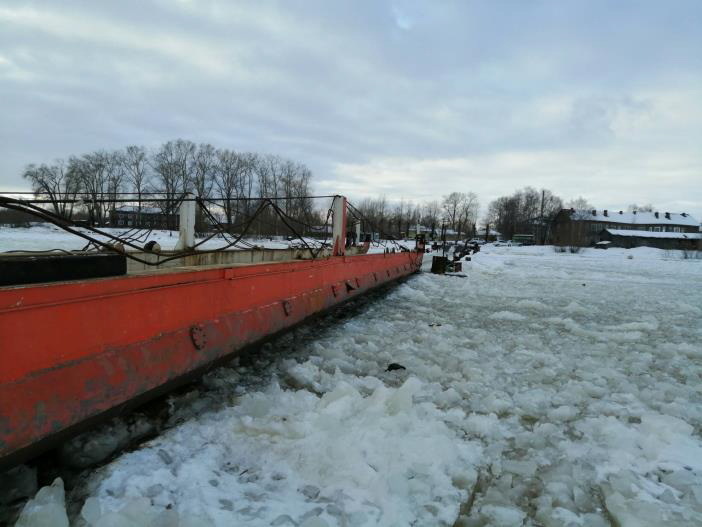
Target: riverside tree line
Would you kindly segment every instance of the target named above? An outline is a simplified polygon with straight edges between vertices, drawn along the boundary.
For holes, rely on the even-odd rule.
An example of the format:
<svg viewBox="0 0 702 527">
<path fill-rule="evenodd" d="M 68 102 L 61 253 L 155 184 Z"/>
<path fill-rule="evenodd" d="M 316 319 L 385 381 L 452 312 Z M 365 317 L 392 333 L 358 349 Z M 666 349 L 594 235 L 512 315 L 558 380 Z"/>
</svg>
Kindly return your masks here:
<svg viewBox="0 0 702 527">
<path fill-rule="evenodd" d="M 532 234 L 536 243 L 547 243 L 550 232 L 550 227 L 556 215 L 563 207 L 563 200 L 547 189 L 537 190 L 531 187 L 526 187 L 508 196 L 502 196 L 489 203 L 485 214 L 479 219 L 479 197 L 473 192 L 451 192 L 440 199 L 419 204 L 401 201 L 392 205 L 384 198 L 368 198 L 360 202 L 359 209 L 379 227 L 381 232 L 393 233 L 399 235 L 413 231 L 418 223 L 424 227 L 429 237 L 433 239 L 440 237 L 442 226 L 450 230 L 451 238 L 461 239 L 471 237 L 484 236 L 486 232 L 497 231 L 504 239 L 511 239 L 514 234 Z M 582 197 L 568 203 L 568 207 L 587 209 L 592 208 Z M 482 228 L 478 229 L 478 224 L 482 224 Z"/>
<path fill-rule="evenodd" d="M 225 225 L 233 226 L 249 218 L 260 204 L 255 198 L 272 197 L 281 198 L 280 207 L 289 216 L 307 224 L 317 223 L 318 214 L 310 197 L 311 171 L 304 164 L 272 155 L 236 151 L 207 144 L 197 144 L 179 138 L 165 143 L 153 150 L 134 145 L 115 151 L 96 151 L 47 164 L 30 164 L 24 170 L 23 177 L 29 181 L 35 193 L 47 199 L 53 212 L 66 219 L 85 218 L 93 225 L 102 226 L 109 224 L 110 212 L 119 206 L 126 193 L 139 212 L 146 206 L 157 206 L 165 216 L 172 217 L 177 211 L 181 197 L 188 192 L 206 201 L 217 197 L 219 214 Z M 258 227 L 258 231 L 278 231 L 278 215 L 268 209 L 257 220 L 269 228 Z"/>
<path fill-rule="evenodd" d="M 176 138 L 152 150 L 136 145 L 113 151 L 100 150 L 48 164 L 29 164 L 22 174 L 37 195 L 46 199 L 54 213 L 68 219 L 84 219 L 96 226 L 108 225 L 112 211 L 120 205 L 125 193 L 137 209 L 156 206 L 167 218 L 176 215 L 182 194 L 190 193 L 204 200 L 217 199 L 216 211 L 223 224 L 235 229 L 252 216 L 264 197 L 286 198 L 278 203 L 284 213 L 306 226 L 321 226 L 326 220 L 328 203 L 310 199 L 312 173 L 304 164 L 274 155 L 243 152 Z M 563 200 L 549 190 L 526 187 L 510 195 L 497 198 L 488 204 L 486 213 L 479 219 L 479 197 L 473 192 L 450 192 L 440 199 L 421 203 L 403 200 L 390 200 L 385 197 L 363 199 L 354 203 L 354 213 L 363 219 L 363 231 L 375 233 L 383 237 L 405 238 L 420 224 L 431 239 L 438 238 L 443 228 L 450 230 L 451 236 L 459 239 L 478 236 L 478 223 L 482 224 L 481 234 L 495 230 L 508 240 L 515 234 L 533 234 L 536 243 L 547 243 L 553 218 L 564 207 Z M 268 210 L 258 218 L 257 232 L 271 234 L 287 233 L 274 211 Z M 567 207 L 586 210 L 593 208 L 583 198 L 568 202 Z M 205 219 L 199 216 L 200 225 Z"/>
</svg>

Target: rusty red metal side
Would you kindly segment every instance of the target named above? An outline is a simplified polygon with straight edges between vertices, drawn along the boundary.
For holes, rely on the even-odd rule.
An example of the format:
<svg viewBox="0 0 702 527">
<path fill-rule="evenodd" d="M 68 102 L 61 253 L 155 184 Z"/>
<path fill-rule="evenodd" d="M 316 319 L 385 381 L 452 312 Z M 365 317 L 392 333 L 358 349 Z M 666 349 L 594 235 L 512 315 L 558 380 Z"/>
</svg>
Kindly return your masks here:
<svg viewBox="0 0 702 527">
<path fill-rule="evenodd" d="M 255 342 L 301 322 L 308 317 L 373 288 L 415 272 L 421 267 L 422 253 L 404 252 L 240 266 L 165 271 L 150 274 L 43 285 L 0 288 L 0 464 L 8 464 L 47 440 L 136 399 L 153 394 Z"/>
</svg>

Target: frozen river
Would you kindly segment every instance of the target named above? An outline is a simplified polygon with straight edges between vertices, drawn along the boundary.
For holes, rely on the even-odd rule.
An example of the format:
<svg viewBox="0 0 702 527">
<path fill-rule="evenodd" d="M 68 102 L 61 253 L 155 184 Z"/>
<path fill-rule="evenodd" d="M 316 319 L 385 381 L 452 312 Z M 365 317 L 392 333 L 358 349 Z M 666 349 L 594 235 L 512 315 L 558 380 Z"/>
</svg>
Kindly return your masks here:
<svg viewBox="0 0 702 527">
<path fill-rule="evenodd" d="M 262 350 L 258 363 L 221 368 L 206 377 L 202 396 L 178 402 L 172 416 L 181 422 L 139 448 L 90 473 L 67 496 L 72 524 L 111 527 L 142 526 L 424 526 L 443 525 L 622 526 L 701 525 L 702 515 L 702 260 L 683 260 L 680 255 L 652 249 L 589 251 L 580 254 L 556 253 L 550 247 L 496 247 L 486 249 L 464 265 L 467 278 L 420 274 L 338 323 L 303 329 Z M 52 511 L 51 525 L 61 525 L 60 488 L 46 489 L 26 510 L 22 525 L 37 525 L 41 514 Z M 392 362 L 407 368 L 385 371 Z"/>
</svg>

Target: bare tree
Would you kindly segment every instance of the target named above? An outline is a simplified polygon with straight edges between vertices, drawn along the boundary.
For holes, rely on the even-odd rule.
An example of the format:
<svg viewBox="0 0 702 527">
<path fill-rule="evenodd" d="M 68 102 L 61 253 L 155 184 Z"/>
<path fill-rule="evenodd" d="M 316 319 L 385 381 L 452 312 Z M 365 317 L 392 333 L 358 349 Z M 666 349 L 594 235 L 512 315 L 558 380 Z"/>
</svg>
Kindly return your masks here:
<svg viewBox="0 0 702 527">
<path fill-rule="evenodd" d="M 457 237 L 460 237 L 462 232 L 466 232 L 469 224 L 473 226 L 477 219 L 478 206 L 479 206 L 477 195 L 472 192 L 467 193 L 459 192 L 453 192 L 443 198 L 442 206 L 445 214 L 445 218 L 451 229 L 457 232 Z"/>
<path fill-rule="evenodd" d="M 462 231 L 466 233 L 475 231 L 475 225 L 477 218 L 479 203 L 477 195 L 472 192 L 467 192 L 463 197 L 459 204 L 458 217 L 458 224 L 457 235 L 460 239 Z"/>
<path fill-rule="evenodd" d="M 386 198 L 383 196 L 379 198 L 366 198 L 358 202 L 356 207 L 366 222 L 362 225 L 362 230 L 366 233 L 372 234 L 374 236 L 381 236 L 389 231 L 389 212 Z"/>
<path fill-rule="evenodd" d="M 136 192 L 138 205 L 137 214 L 137 225 L 141 225 L 141 212 L 142 208 L 143 194 L 148 185 L 149 177 L 147 154 L 145 148 L 140 146 L 133 145 L 127 147 L 123 153 L 121 158 L 126 177 L 132 188 Z"/>
<path fill-rule="evenodd" d="M 110 184 L 109 180 L 110 166 L 112 162 L 110 153 L 103 151 L 97 151 L 78 157 L 70 157 L 68 164 L 68 171 L 80 181 L 82 190 L 85 195 L 85 202 L 90 223 L 96 225 L 104 225 L 107 221 L 107 212 L 110 200 L 109 192 Z"/>
<path fill-rule="evenodd" d="M 210 144 L 200 144 L 194 154 L 192 162 L 192 184 L 196 195 L 201 198 L 208 198 L 213 187 L 215 174 L 217 166 L 217 156 L 215 148 Z"/>
<path fill-rule="evenodd" d="M 245 152 L 239 154 L 241 161 L 240 173 L 236 181 L 237 186 L 236 191 L 236 195 L 241 198 L 246 198 L 238 208 L 246 218 L 252 215 L 256 204 L 250 199 L 254 197 L 255 188 L 254 172 L 258 156 L 255 153 Z"/>
<path fill-rule="evenodd" d="M 578 198 L 572 199 L 566 203 L 566 207 L 573 209 L 577 211 L 585 211 L 592 210 L 594 207 L 588 202 L 586 198 L 579 196 Z"/>
<path fill-rule="evenodd" d="M 297 172 L 298 168 L 295 163 L 289 160 L 280 161 L 280 193 L 279 197 L 292 198 L 296 193 L 295 188 Z M 291 209 L 293 205 L 292 200 L 288 199 L 285 199 L 282 204 L 282 208 L 287 214 L 291 214 Z"/>
<path fill-rule="evenodd" d="M 210 144 L 200 144 L 194 153 L 192 160 L 192 185 L 195 195 L 201 199 L 208 199 L 212 191 L 217 164 L 216 149 Z M 196 216 L 195 227 L 198 232 L 204 232 L 207 228 L 207 223 L 203 209 L 198 207 L 196 211 Z"/>
<path fill-rule="evenodd" d="M 216 151 L 216 163 L 214 175 L 214 185 L 217 190 L 218 197 L 222 199 L 226 222 L 229 228 L 235 223 L 235 204 L 234 200 L 239 197 L 240 179 L 245 168 L 246 159 L 235 152 L 227 149 L 221 149 Z"/>
<path fill-rule="evenodd" d="M 540 192 L 532 187 L 528 186 L 520 191 L 520 212 L 521 218 L 527 222 L 532 222 L 539 217 L 541 196 Z"/>
<path fill-rule="evenodd" d="M 91 223 L 102 225 L 106 224 L 110 212 L 116 208 L 117 196 L 127 187 L 134 190 L 138 207 L 137 225 L 145 200 L 145 195 L 150 192 L 160 195 L 159 206 L 168 219 L 169 227 L 174 227 L 176 211 L 184 193 L 193 192 L 200 198 L 211 197 L 214 189 L 224 198 L 223 204 L 227 223 L 233 224 L 243 217 L 249 217 L 260 202 L 254 198 L 277 198 L 282 211 L 299 223 L 296 231 L 320 219 L 310 196 L 312 172 L 303 164 L 271 154 L 239 153 L 227 149 L 217 150 L 210 144 L 195 145 L 192 141 L 177 139 L 165 143 L 150 153 L 142 146 L 132 145 L 115 152 L 97 151 L 78 156 L 72 156 L 67 163 L 60 161 L 52 165 L 28 165 L 23 174 L 36 192 L 47 196 L 55 210 L 61 215 L 70 216 L 74 210 L 64 200 L 82 192 L 85 196 L 84 202 Z M 278 215 L 269 209 L 261 216 L 258 226 L 270 233 L 279 233 Z M 236 198 L 247 198 L 240 202 Z"/>
<path fill-rule="evenodd" d="M 456 230 L 460 212 L 461 205 L 464 198 L 464 194 L 459 192 L 453 192 L 448 195 L 443 197 L 442 205 L 445 219 L 448 223 L 451 229 Z"/>
<path fill-rule="evenodd" d="M 531 187 L 526 187 L 509 196 L 503 196 L 490 203 L 485 221 L 486 225 L 494 225 L 503 237 L 510 239 L 516 234 L 533 234 L 535 242 L 544 243 L 551 223 L 562 207 L 562 201 L 550 191 L 545 189 L 538 191 Z"/>
<path fill-rule="evenodd" d="M 283 197 L 281 192 L 283 182 L 284 162 L 280 157 L 272 155 L 260 155 L 255 157 L 254 171 L 257 182 L 258 197 L 263 198 L 267 197 L 272 198 Z M 269 233 L 278 234 L 278 215 L 274 213 L 271 209 L 268 209 L 260 216 L 258 224 L 259 230 L 262 228 Z"/>
<path fill-rule="evenodd" d="M 310 185 L 312 174 L 309 168 L 302 164 L 298 163 L 286 162 L 283 174 L 283 198 L 285 196 L 284 209 L 287 214 L 301 223 L 310 224 L 313 220 L 313 204 L 310 195 Z"/>
<path fill-rule="evenodd" d="M 436 200 L 425 203 L 423 210 L 422 222 L 431 229 L 430 236 L 432 239 L 435 237 L 438 224 L 440 220 L 441 210 L 441 205 L 439 201 Z"/>
<path fill-rule="evenodd" d="M 155 183 L 159 186 L 158 191 L 163 193 L 164 200 L 159 203 L 163 213 L 167 215 L 170 228 L 174 226 L 172 218 L 177 211 L 177 207 L 181 197 L 192 189 L 192 180 L 190 170 L 195 150 L 195 143 L 178 139 L 164 144 L 151 156 L 150 163 L 154 173 Z"/>
<path fill-rule="evenodd" d="M 50 165 L 43 164 L 38 166 L 31 164 L 25 167 L 23 174 L 23 178 L 29 181 L 34 192 L 38 195 L 44 195 L 50 202 L 55 214 L 67 219 L 71 219 L 73 215 L 73 204 L 66 202 L 75 199 L 77 194 L 80 190 L 80 181 L 75 174 L 68 171 L 65 162 L 58 159 L 54 164 Z"/>
<path fill-rule="evenodd" d="M 406 204 L 403 198 L 395 206 L 393 211 L 392 218 L 393 223 L 396 225 L 396 230 L 395 232 L 397 237 L 400 238 L 403 236 L 402 227 L 404 218 L 406 211 Z"/>
<path fill-rule="evenodd" d="M 630 212 L 635 212 L 633 211 L 642 212 L 654 212 L 654 207 L 651 203 L 642 205 L 638 205 L 634 203 L 634 204 L 629 205 L 627 209 L 629 213 Z"/>
<path fill-rule="evenodd" d="M 554 221 L 557 215 L 563 207 L 562 200 L 556 196 L 549 190 L 545 189 L 541 189 L 540 195 L 539 212 L 539 219 L 537 229 L 535 236 L 538 243 L 545 244 L 551 235 L 551 229 Z"/>
<path fill-rule="evenodd" d="M 421 221 L 421 213 L 422 209 L 421 206 L 414 203 L 410 201 L 407 206 L 405 217 L 404 232 L 408 235 L 411 230 L 416 229 L 417 224 Z M 417 231 L 415 234 L 419 234 Z"/>
<path fill-rule="evenodd" d="M 107 165 L 106 169 L 107 187 L 107 201 L 105 209 L 110 212 L 110 217 L 112 217 L 119 197 L 119 193 L 122 192 L 126 177 L 126 172 L 121 151 L 115 151 L 106 155 L 106 161 Z"/>
</svg>

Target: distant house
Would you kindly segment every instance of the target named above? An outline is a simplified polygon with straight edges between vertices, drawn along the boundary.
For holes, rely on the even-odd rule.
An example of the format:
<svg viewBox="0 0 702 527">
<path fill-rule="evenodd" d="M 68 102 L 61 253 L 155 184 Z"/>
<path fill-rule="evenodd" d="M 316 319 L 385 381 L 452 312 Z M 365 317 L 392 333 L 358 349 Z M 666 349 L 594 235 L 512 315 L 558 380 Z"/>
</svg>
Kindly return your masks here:
<svg viewBox="0 0 702 527">
<path fill-rule="evenodd" d="M 325 235 L 323 234 L 331 234 L 332 232 L 332 225 L 329 224 L 325 225 L 310 226 L 308 230 L 312 233 Z"/>
<path fill-rule="evenodd" d="M 418 233 L 425 234 L 426 238 L 431 238 L 432 228 L 428 226 L 420 225 L 416 226 L 414 225 L 409 228 L 408 235 L 409 238 L 414 238 Z M 433 232 L 437 232 L 441 229 L 437 228 Z"/>
<path fill-rule="evenodd" d="M 686 213 L 650 212 L 635 212 L 562 209 L 554 220 L 552 235 L 553 243 L 559 245 L 591 246 L 600 241 L 611 241 L 612 245 L 626 247 L 647 246 L 671 249 L 698 248 L 700 240 L 700 226 L 698 220 Z"/>
<path fill-rule="evenodd" d="M 535 242 L 535 238 L 534 234 L 514 234 L 512 237 L 512 242 L 519 243 L 525 245 L 533 245 Z"/>
<path fill-rule="evenodd" d="M 456 230 L 447 227 L 443 232 L 446 238 L 446 240 L 451 241 L 457 241 L 458 239 L 458 233 Z M 435 238 L 439 239 L 440 238 L 442 233 L 441 228 L 438 228 L 435 234 Z"/>
<path fill-rule="evenodd" d="M 628 248 L 643 246 L 647 246 L 664 249 L 679 249 L 692 250 L 702 248 L 702 234 L 689 232 L 657 232 L 630 230 L 606 229 L 600 233 L 600 241 L 610 241 L 612 246 Z"/>
<path fill-rule="evenodd" d="M 486 235 L 486 227 L 482 227 L 476 230 L 476 238 L 488 241 L 496 241 L 502 238 L 501 233 L 491 228 L 490 227 L 487 233 L 487 238 Z"/>
<path fill-rule="evenodd" d="M 126 227 L 146 229 L 179 229 L 179 214 L 164 214 L 160 208 L 143 206 L 141 207 L 125 205 L 114 209 L 111 213 L 110 218 L 110 225 L 114 227 Z"/>
</svg>

